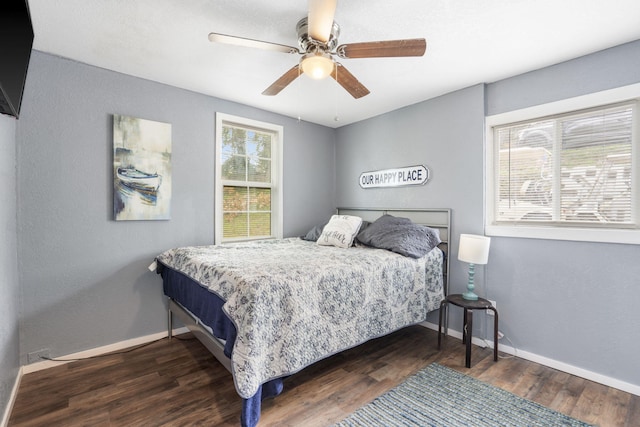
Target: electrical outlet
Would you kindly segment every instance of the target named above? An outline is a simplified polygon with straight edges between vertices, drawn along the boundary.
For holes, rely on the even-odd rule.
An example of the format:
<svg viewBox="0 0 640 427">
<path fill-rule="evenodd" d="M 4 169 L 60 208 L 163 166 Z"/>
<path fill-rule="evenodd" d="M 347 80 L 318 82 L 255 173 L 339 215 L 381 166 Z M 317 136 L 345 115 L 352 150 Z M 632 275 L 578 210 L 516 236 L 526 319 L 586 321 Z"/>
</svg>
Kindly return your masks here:
<svg viewBox="0 0 640 427">
<path fill-rule="evenodd" d="M 37 351 L 33 352 L 27 354 L 27 361 L 29 364 L 39 362 L 45 360 L 44 358 L 49 358 L 50 356 L 50 349 L 42 349 Z"/>
<path fill-rule="evenodd" d="M 488 300 L 495 309 L 497 310 L 497 305 L 496 301 L 492 300 Z M 485 310 L 486 314 L 492 316 L 494 316 L 494 312 L 491 310 Z"/>
</svg>

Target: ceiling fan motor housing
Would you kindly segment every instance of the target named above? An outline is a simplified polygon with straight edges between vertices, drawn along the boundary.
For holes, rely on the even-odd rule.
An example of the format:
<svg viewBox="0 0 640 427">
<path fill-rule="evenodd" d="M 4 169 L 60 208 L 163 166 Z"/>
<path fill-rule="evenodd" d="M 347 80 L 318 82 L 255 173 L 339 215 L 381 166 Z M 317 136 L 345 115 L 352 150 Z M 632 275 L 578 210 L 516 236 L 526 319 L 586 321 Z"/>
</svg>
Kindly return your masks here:
<svg viewBox="0 0 640 427">
<path fill-rule="evenodd" d="M 326 43 L 313 39 L 308 33 L 308 18 L 304 17 L 296 24 L 296 29 L 298 36 L 298 44 L 302 52 L 310 53 L 315 52 L 322 52 L 322 53 L 334 51 L 338 44 L 338 38 L 340 34 L 340 27 L 334 20 L 332 26 L 330 35 L 328 40 Z"/>
</svg>

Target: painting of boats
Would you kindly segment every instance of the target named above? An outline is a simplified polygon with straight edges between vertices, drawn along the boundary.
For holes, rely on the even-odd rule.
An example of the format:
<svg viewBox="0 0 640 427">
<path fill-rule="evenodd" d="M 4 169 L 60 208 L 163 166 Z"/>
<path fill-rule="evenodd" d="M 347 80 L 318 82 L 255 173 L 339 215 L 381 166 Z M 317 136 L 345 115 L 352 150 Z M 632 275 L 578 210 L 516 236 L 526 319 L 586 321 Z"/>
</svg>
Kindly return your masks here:
<svg viewBox="0 0 640 427">
<path fill-rule="evenodd" d="M 162 182 L 162 176 L 156 173 L 147 173 L 131 167 L 119 167 L 116 172 L 121 184 L 135 190 L 146 192 L 157 192 Z"/>
<path fill-rule="evenodd" d="M 114 114 L 113 119 L 114 173 L 114 200 L 113 211 L 115 220 L 165 220 L 170 218 L 171 184 L 171 124 Z"/>
</svg>

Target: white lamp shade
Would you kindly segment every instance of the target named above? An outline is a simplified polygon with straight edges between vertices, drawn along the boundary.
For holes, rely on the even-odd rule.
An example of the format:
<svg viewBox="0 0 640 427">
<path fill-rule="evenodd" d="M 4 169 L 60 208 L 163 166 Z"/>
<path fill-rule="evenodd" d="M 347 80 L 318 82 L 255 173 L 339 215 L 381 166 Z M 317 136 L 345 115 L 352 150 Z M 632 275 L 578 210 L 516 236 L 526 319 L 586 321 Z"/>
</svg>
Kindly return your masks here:
<svg viewBox="0 0 640 427">
<path fill-rule="evenodd" d="M 459 244 L 458 259 L 461 261 L 474 264 L 487 264 L 488 260 L 490 244 L 490 237 L 467 234 L 461 234 Z"/>
<path fill-rule="evenodd" d="M 311 53 L 303 56 L 301 63 L 302 71 L 310 77 L 316 79 L 323 79 L 329 76 L 333 72 L 334 66 L 334 62 L 330 54 Z"/>
</svg>

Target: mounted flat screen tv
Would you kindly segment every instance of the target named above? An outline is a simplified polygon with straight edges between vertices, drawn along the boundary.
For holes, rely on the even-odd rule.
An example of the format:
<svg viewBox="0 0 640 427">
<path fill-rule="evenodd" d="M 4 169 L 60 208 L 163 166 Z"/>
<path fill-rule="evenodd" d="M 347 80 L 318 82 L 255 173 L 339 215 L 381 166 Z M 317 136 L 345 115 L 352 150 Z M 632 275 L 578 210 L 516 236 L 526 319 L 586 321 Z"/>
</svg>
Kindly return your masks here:
<svg viewBox="0 0 640 427">
<path fill-rule="evenodd" d="M 22 98 L 33 42 L 34 34 L 27 1 L 23 0 L 5 0 L 0 15 L 0 113 L 19 117 Z"/>
</svg>

